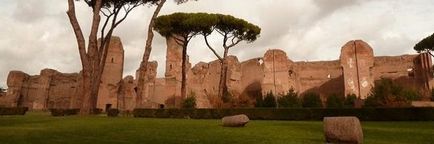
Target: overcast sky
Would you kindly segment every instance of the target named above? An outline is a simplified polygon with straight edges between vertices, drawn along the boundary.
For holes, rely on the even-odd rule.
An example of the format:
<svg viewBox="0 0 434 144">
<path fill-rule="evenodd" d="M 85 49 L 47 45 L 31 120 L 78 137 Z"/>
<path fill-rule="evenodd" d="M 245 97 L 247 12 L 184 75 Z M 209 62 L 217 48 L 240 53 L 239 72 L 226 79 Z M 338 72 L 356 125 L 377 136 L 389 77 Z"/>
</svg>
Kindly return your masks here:
<svg viewBox="0 0 434 144">
<path fill-rule="evenodd" d="M 434 32 L 434 0 L 419 0 L 415 1 L 403 0 L 201 0 L 180 5 L 176 5 L 172 0 L 168 0 L 162 10 L 161 14 L 169 14 L 175 12 L 204 12 L 228 14 L 248 21 L 262 28 L 261 36 L 257 41 L 248 44 L 242 43 L 232 49 L 229 53 L 237 56 L 241 61 L 261 56 L 269 49 L 279 48 L 284 50 L 292 60 L 299 61 L 334 60 L 339 58 L 341 46 L 350 40 L 361 39 L 367 42 L 373 47 L 375 55 L 391 55 L 414 54 L 413 46 L 421 39 Z M 20 70 L 32 75 L 39 74 L 41 69 L 50 68 L 63 72 L 78 72 L 81 68 L 75 37 L 66 14 L 67 0 L 2 0 L 0 7 L 0 87 L 6 87 L 7 74 L 11 70 Z M 124 75 L 133 75 L 138 66 L 143 54 L 147 28 L 150 17 L 155 7 L 144 6 L 138 8 L 120 25 L 114 34 L 121 37 L 125 51 L 125 62 Z M 216 58 L 205 46 L 201 36 L 193 39 L 188 51 L 193 64 L 202 61 L 208 62 Z M 159 61 L 158 72 L 160 77 L 164 75 L 165 55 L 165 39 L 156 33 L 151 59 Z M 87 38 L 91 17 L 90 9 L 82 2 L 77 2 L 77 16 Z M 217 46 L 222 45 L 216 39 L 211 42 Z"/>
</svg>

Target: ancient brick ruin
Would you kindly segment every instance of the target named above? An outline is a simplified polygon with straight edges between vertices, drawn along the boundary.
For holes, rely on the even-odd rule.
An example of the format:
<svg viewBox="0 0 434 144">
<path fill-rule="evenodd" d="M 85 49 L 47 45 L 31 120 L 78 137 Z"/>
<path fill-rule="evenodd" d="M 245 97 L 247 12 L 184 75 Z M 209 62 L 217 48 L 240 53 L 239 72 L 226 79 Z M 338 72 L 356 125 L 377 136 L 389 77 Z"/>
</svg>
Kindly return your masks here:
<svg viewBox="0 0 434 144">
<path fill-rule="evenodd" d="M 233 106 L 252 106 L 255 98 L 269 92 L 282 95 L 292 89 L 301 94 L 307 92 L 315 92 L 320 94 L 323 99 L 332 94 L 341 95 L 354 94 L 363 99 L 367 97 L 376 80 L 383 78 L 389 78 L 400 84 L 418 91 L 424 96 L 428 96 L 433 85 L 433 81 L 431 56 L 425 53 L 413 55 L 391 56 L 380 56 L 374 57 L 373 50 L 368 44 L 360 40 L 354 40 L 347 43 L 342 47 L 340 59 L 331 61 L 298 62 L 290 60 L 284 51 L 277 49 L 268 50 L 262 58 L 256 58 L 241 62 L 234 56 L 228 57 L 228 75 L 226 81 L 230 95 L 234 102 Z M 33 109 L 64 108 L 79 108 L 81 103 L 80 84 L 81 79 L 79 73 L 62 73 L 49 69 L 43 69 L 39 75 L 34 76 L 18 71 L 10 71 L 7 82 L 8 88 L 6 95 L 0 97 L 0 105 L 9 106 L 24 106 Z M 143 107 L 153 108 L 166 107 L 174 107 L 180 102 L 181 76 L 181 58 L 182 48 L 171 38 L 167 38 L 166 70 L 164 78 L 157 78 L 157 62 L 150 62 L 145 79 L 146 83 L 143 89 Z M 122 44 L 119 38 L 115 37 L 111 42 L 98 98 L 98 108 L 104 109 L 111 108 L 117 108 L 123 110 L 133 110 L 136 106 L 136 81 L 133 76 L 127 76 L 122 79 L 123 63 L 124 58 Z M 222 104 L 217 97 L 220 69 L 220 62 L 216 60 L 208 63 L 201 62 L 193 66 L 188 65 L 187 86 L 190 95 L 195 95 L 197 100 L 197 107 L 202 108 L 221 107 Z"/>
</svg>

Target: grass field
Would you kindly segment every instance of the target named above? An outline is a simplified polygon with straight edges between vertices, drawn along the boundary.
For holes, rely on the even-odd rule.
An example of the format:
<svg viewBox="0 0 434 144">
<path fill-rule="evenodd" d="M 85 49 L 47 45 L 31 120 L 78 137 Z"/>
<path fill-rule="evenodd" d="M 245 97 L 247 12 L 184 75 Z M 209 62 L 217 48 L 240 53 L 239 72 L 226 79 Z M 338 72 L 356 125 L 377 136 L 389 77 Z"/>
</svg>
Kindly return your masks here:
<svg viewBox="0 0 434 144">
<path fill-rule="evenodd" d="M 59 143 L 66 144 L 70 143 L 85 144 L 96 144 L 100 143 L 104 144 L 119 143 L 150 143 L 154 144 L 183 143 L 211 143 L 215 144 L 219 143 L 224 144 L 244 143 L 251 144 L 268 144 L 277 143 L 286 144 L 295 143 L 299 144 L 312 143 L 324 143 L 322 127 L 322 122 L 318 121 L 252 121 L 243 128 L 229 128 L 221 127 L 219 120 L 168 119 L 154 119 L 123 117 L 113 118 L 102 116 L 96 116 L 82 117 L 78 116 L 58 117 L 52 117 L 45 113 L 29 113 L 24 116 L 0 116 L 0 144 L 36 143 L 45 144 Z M 413 144 L 417 143 L 426 144 L 434 144 L 434 122 L 362 122 L 365 141 L 366 144 Z"/>
</svg>

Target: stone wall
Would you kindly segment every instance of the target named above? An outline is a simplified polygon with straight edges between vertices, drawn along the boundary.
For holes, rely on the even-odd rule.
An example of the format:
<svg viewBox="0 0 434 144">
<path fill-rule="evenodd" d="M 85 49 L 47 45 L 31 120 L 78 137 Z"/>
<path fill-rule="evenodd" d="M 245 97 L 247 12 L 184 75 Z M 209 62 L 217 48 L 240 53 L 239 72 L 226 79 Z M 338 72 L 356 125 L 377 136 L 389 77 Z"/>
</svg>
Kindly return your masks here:
<svg viewBox="0 0 434 144">
<path fill-rule="evenodd" d="M 367 97 L 376 80 L 387 78 L 391 79 L 395 82 L 418 91 L 425 96 L 425 100 L 428 100 L 433 83 L 431 56 L 427 54 L 392 56 L 382 56 L 374 57 L 373 50 L 368 44 L 360 40 L 356 40 L 347 42 L 342 48 L 339 60 L 309 62 L 303 61 L 293 62 L 284 51 L 277 49 L 268 50 L 262 57 L 240 62 L 235 56 L 227 56 L 228 70 L 226 82 L 232 103 L 222 103 L 221 98 L 217 97 L 221 63 L 217 60 L 209 62 L 200 62 L 192 67 L 189 61 L 187 67 L 187 91 L 189 96 L 195 96 L 197 100 L 197 107 L 201 108 L 224 107 L 250 107 L 254 105 L 255 99 L 269 92 L 279 97 L 285 94 L 292 89 L 302 95 L 307 92 L 314 92 L 319 94 L 323 100 L 332 95 L 343 95 L 354 94 L 363 99 Z M 49 69 L 43 69 L 39 75 L 31 76 L 21 71 L 11 71 L 8 76 L 8 90 L 5 96 L 0 96 L 0 105 L 7 106 L 24 106 L 33 109 L 64 108 L 78 108 L 82 105 L 81 75 L 77 73 L 62 73 Z M 149 63 L 145 77 L 145 84 L 143 90 L 143 107 L 154 108 L 161 108 L 180 107 L 182 102 L 180 97 L 181 83 L 181 61 L 182 47 L 172 38 L 167 38 L 167 48 L 165 77 L 157 79 L 157 62 L 153 61 Z M 104 109 L 108 106 L 122 110 L 132 110 L 136 107 L 137 83 L 133 76 L 128 76 L 122 79 L 123 63 L 124 56 L 121 40 L 115 36 L 111 42 L 105 69 L 102 78 L 98 100 L 98 108 Z"/>
<path fill-rule="evenodd" d="M 301 94 L 308 92 L 315 92 L 320 94 L 324 101 L 328 95 L 345 95 L 354 94 L 364 100 L 370 93 L 371 88 L 374 86 L 374 81 L 383 78 L 390 78 L 397 82 L 416 89 L 422 92 L 426 92 L 432 85 L 431 59 L 424 54 L 418 55 L 410 55 L 382 57 L 374 57 L 373 50 L 368 44 L 360 40 L 354 40 L 347 43 L 342 47 L 340 60 L 305 62 L 294 62 L 290 60 L 284 51 L 277 49 L 272 49 L 267 51 L 262 58 L 257 58 L 241 62 L 234 56 L 229 56 L 229 69 L 226 81 L 231 95 L 235 101 L 246 98 L 254 101 L 256 97 L 272 92 L 278 96 L 285 94 L 292 89 Z M 208 63 L 200 62 L 190 69 L 187 76 L 188 80 L 188 91 L 196 96 L 199 108 L 220 107 L 219 103 L 214 102 L 217 98 L 220 69 L 220 62 L 216 60 Z M 152 90 L 158 92 L 148 99 L 160 105 L 176 106 L 172 103 L 177 100 L 174 96 L 179 95 L 180 87 L 180 62 L 181 60 L 179 55 L 182 51 L 179 46 L 170 37 L 167 41 L 167 45 L 166 78 L 157 78 L 157 86 Z"/>
<path fill-rule="evenodd" d="M 12 71 L 9 73 L 7 82 L 8 88 L 6 95 L 0 97 L 0 105 L 11 107 L 27 107 L 30 109 L 35 109 L 66 108 L 80 108 L 82 104 L 82 90 L 83 88 L 81 84 L 82 79 L 80 73 L 61 73 L 55 70 L 49 69 L 44 69 L 37 75 L 32 76 L 20 71 Z M 106 63 L 102 77 L 97 106 L 99 108 L 105 109 L 107 104 L 111 104 L 113 109 L 118 107 L 118 93 L 122 78 L 124 56 L 122 44 L 120 38 L 116 37 L 113 37 L 110 43 Z"/>
</svg>

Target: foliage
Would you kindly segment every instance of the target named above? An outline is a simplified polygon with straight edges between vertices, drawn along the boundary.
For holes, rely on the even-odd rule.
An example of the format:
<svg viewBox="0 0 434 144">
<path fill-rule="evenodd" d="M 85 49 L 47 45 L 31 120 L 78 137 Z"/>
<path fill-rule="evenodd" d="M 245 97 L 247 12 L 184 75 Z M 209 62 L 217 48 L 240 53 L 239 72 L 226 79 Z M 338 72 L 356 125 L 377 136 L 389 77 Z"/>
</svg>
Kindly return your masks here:
<svg viewBox="0 0 434 144">
<path fill-rule="evenodd" d="M 77 115 L 79 113 L 80 109 L 49 109 L 49 112 L 50 110 L 52 116 L 62 116 Z"/>
<path fill-rule="evenodd" d="M 119 6 L 128 5 L 141 4 L 145 4 L 149 3 L 150 4 L 154 4 L 158 3 L 159 0 L 102 0 L 102 2 L 103 8 L 107 8 Z M 97 0 L 84 0 L 88 6 L 94 8 L 96 1 Z"/>
<path fill-rule="evenodd" d="M 320 98 L 319 94 L 312 92 L 308 92 L 304 94 L 302 102 L 302 106 L 305 107 L 309 107 L 318 108 L 323 107 L 322 102 Z"/>
<path fill-rule="evenodd" d="M 231 93 L 226 90 L 225 91 L 222 97 L 222 101 L 225 103 L 232 101 L 232 97 L 233 97 Z"/>
<path fill-rule="evenodd" d="M 409 107 L 412 100 L 418 100 L 421 98 L 419 94 L 417 92 L 410 89 L 407 89 L 395 83 L 390 79 L 381 79 L 381 80 L 375 82 L 375 87 L 372 88 L 371 93 L 368 97 L 365 102 L 365 107 Z"/>
<path fill-rule="evenodd" d="M 191 96 L 189 96 L 185 99 L 183 100 L 182 104 L 182 108 L 195 108 L 196 106 L 196 97 L 194 92 L 191 92 L 190 95 Z"/>
<path fill-rule="evenodd" d="M 275 108 L 276 106 L 276 101 L 275 97 L 272 92 L 268 92 L 270 93 L 267 93 L 265 97 L 259 96 L 261 97 L 257 97 L 255 107 L 268 107 Z"/>
<path fill-rule="evenodd" d="M 431 91 L 431 101 L 434 101 L 434 87 Z"/>
<path fill-rule="evenodd" d="M 230 15 L 214 14 L 212 14 L 217 16 L 218 17 L 218 21 L 215 26 L 216 30 L 220 32 L 220 33 L 233 35 L 233 37 L 239 40 L 244 40 L 248 42 L 251 42 L 256 40 L 259 36 L 261 29 L 257 26 L 250 23 L 242 19 L 238 19 Z M 215 24 L 213 23 L 211 22 L 211 24 Z"/>
<path fill-rule="evenodd" d="M 200 13 L 178 13 L 180 12 L 167 15 L 159 16 L 156 20 L 154 29 L 163 36 L 168 37 L 173 35 L 173 34 L 187 37 L 188 35 L 207 34 L 211 34 L 214 28 L 222 32 L 232 33 L 236 37 L 250 42 L 256 40 L 260 32 L 260 28 L 241 19 L 239 19 L 229 15 L 216 14 Z"/>
<path fill-rule="evenodd" d="M 235 109 L 135 109 L 133 113 L 135 117 L 160 118 L 180 118 L 189 117 L 195 119 L 220 119 L 225 116 L 240 114 L 245 114 L 252 120 L 316 120 L 321 121 L 324 117 L 343 116 L 355 116 L 362 120 L 369 121 L 427 121 L 434 120 L 434 108 L 325 108 L 281 108 L 277 109 L 271 108 L 237 108 Z"/>
<path fill-rule="evenodd" d="M 354 94 L 348 94 L 345 99 L 344 103 L 344 107 L 349 108 L 355 107 L 354 106 L 356 99 L 357 101 L 357 96 Z"/>
<path fill-rule="evenodd" d="M 327 108 L 343 108 L 344 106 L 344 104 L 345 98 L 341 96 L 335 95 L 337 94 L 333 94 L 327 97 L 327 100 L 326 104 Z"/>
<path fill-rule="evenodd" d="M 25 115 L 28 110 L 28 108 L 26 107 L 0 107 L 0 115 Z"/>
<path fill-rule="evenodd" d="M 287 94 L 283 96 L 278 98 L 278 101 L 279 107 L 286 108 L 296 108 L 301 107 L 301 102 L 299 98 L 298 99 L 298 94 L 292 89 L 290 89 Z"/>
<path fill-rule="evenodd" d="M 107 112 L 107 116 L 112 117 L 117 117 L 120 112 L 119 109 L 108 109 Z"/>
<path fill-rule="evenodd" d="M 419 42 L 414 46 L 414 50 L 418 51 L 416 52 L 429 51 L 433 51 L 434 49 L 434 32 L 433 34 L 425 38 Z"/>
</svg>

